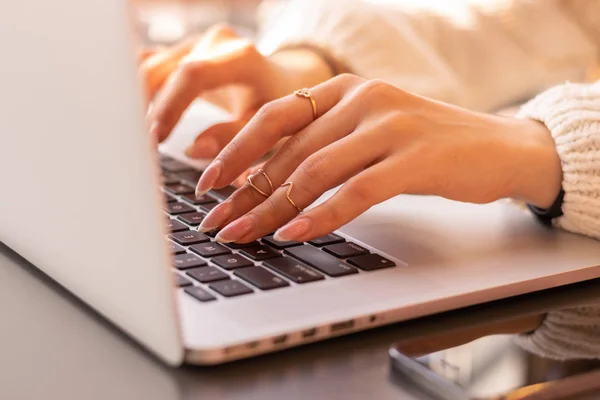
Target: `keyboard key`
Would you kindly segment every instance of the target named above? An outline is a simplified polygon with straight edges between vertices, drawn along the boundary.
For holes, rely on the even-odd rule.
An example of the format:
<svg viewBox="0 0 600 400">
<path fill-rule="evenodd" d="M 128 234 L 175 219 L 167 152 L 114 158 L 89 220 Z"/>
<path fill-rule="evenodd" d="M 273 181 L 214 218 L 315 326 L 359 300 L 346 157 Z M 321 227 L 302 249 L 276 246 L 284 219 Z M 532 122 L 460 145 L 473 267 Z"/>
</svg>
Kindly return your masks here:
<svg viewBox="0 0 600 400">
<path fill-rule="evenodd" d="M 192 194 L 195 192 L 195 188 L 181 183 L 176 183 L 178 184 L 173 184 L 165 186 L 165 189 L 171 193 L 177 195 Z"/>
<path fill-rule="evenodd" d="M 168 174 L 164 174 L 162 178 L 162 183 L 163 185 L 167 185 L 176 184 L 180 182 L 180 178 L 176 175 L 167 173 Z"/>
<path fill-rule="evenodd" d="M 282 249 L 295 246 L 301 245 L 303 244 L 302 242 L 292 241 L 278 241 L 273 238 L 273 236 L 268 236 L 264 238 L 263 237 L 263 242 L 277 249 Z"/>
<path fill-rule="evenodd" d="M 184 277 L 180 275 L 176 274 L 174 274 L 175 275 L 174 277 L 176 286 L 180 287 L 193 285 L 192 284 L 192 282 Z"/>
<path fill-rule="evenodd" d="M 190 295 L 200 301 L 205 302 L 216 300 L 216 298 L 205 290 L 199 287 L 196 286 L 192 287 L 185 287 L 184 292 Z"/>
<path fill-rule="evenodd" d="M 369 254 L 369 251 L 361 246 L 351 242 L 342 243 L 325 246 L 323 250 L 339 258 L 347 258 L 361 255 L 365 254 Z"/>
<path fill-rule="evenodd" d="M 300 284 L 324 279 L 323 275 L 315 271 L 305 264 L 290 257 L 278 257 L 280 258 L 271 259 L 264 262 L 264 265 L 274 271 L 282 275 L 296 283 Z"/>
<path fill-rule="evenodd" d="M 175 173 L 180 172 L 191 171 L 195 170 L 193 168 L 176 160 L 167 160 L 169 161 L 165 161 L 161 162 L 161 165 L 164 170 L 170 172 Z"/>
<path fill-rule="evenodd" d="M 396 266 L 394 262 L 376 254 L 366 254 L 360 256 L 349 258 L 347 261 L 351 264 L 363 270 L 369 271 Z"/>
<path fill-rule="evenodd" d="M 260 243 L 257 241 L 253 241 L 251 242 L 242 244 L 233 242 L 231 243 L 226 243 L 225 245 L 230 248 L 235 249 L 240 249 L 248 247 L 256 246 L 260 246 Z"/>
<path fill-rule="evenodd" d="M 220 203 L 216 202 L 212 202 L 210 203 L 205 203 L 199 206 L 201 210 L 202 210 L 208 213 L 210 211 Z"/>
<path fill-rule="evenodd" d="M 253 293 L 253 290 L 241 282 L 236 280 L 222 280 L 210 284 L 209 288 L 226 297 L 230 297 L 247 294 Z"/>
<path fill-rule="evenodd" d="M 172 215 L 174 215 L 191 212 L 196 211 L 192 207 L 184 203 L 178 202 L 176 203 L 168 203 L 166 206 L 167 212 Z"/>
<path fill-rule="evenodd" d="M 177 198 L 174 197 L 166 193 L 164 193 L 164 197 L 166 202 L 169 203 L 177 202 L 178 201 Z"/>
<path fill-rule="evenodd" d="M 176 220 L 172 219 L 168 219 L 167 224 L 167 228 L 169 229 L 171 233 L 185 231 L 189 229 L 188 226 L 187 226 L 180 222 Z"/>
<path fill-rule="evenodd" d="M 190 171 L 182 172 L 177 173 L 176 175 L 178 178 L 186 183 L 195 187 L 202 173 L 201 171 L 193 170 Z"/>
<path fill-rule="evenodd" d="M 197 244 L 190 247 L 189 249 L 203 257 L 213 257 L 225 254 L 229 254 L 230 250 L 220 244 L 216 243 L 209 242 L 207 243 Z"/>
<path fill-rule="evenodd" d="M 192 212 L 190 213 L 180 214 L 177 218 L 182 221 L 189 225 L 194 226 L 199 226 L 202 221 L 205 218 L 206 214 L 202 212 Z"/>
<path fill-rule="evenodd" d="M 210 196 L 206 195 L 206 194 L 199 197 L 198 196 L 197 198 L 195 194 L 189 194 L 182 196 L 185 201 L 195 205 L 200 205 L 202 204 L 215 202 L 215 199 Z"/>
<path fill-rule="evenodd" d="M 196 255 L 188 253 L 177 255 L 174 259 L 174 266 L 178 269 L 184 269 L 202 266 L 206 265 L 207 263 Z"/>
<path fill-rule="evenodd" d="M 241 254 L 245 255 L 255 261 L 260 261 L 265 260 L 271 258 L 279 257 L 281 254 L 274 250 L 269 247 L 262 245 L 257 246 L 247 247 L 240 250 Z"/>
<path fill-rule="evenodd" d="M 215 228 L 215 230 L 204 232 L 204 234 L 212 238 L 215 238 L 219 232 L 219 230 L 216 230 Z M 228 246 L 231 248 L 234 248 L 230 246 Z"/>
<path fill-rule="evenodd" d="M 167 241 L 167 245 L 168 245 L 170 250 L 173 255 L 182 254 L 186 252 L 186 250 L 180 246 L 171 241 Z"/>
<path fill-rule="evenodd" d="M 205 267 L 200 267 L 186 270 L 186 274 L 202 283 L 206 283 L 224 279 L 229 279 L 229 275 L 215 267 L 209 266 Z"/>
<path fill-rule="evenodd" d="M 244 268 L 235 270 L 234 274 L 258 288 L 262 290 L 269 290 L 282 287 L 289 286 L 289 283 L 265 269 L 261 267 L 252 266 L 252 267 Z"/>
<path fill-rule="evenodd" d="M 173 233 L 169 237 L 177 243 L 181 245 L 185 245 L 186 246 L 210 241 L 210 238 L 203 234 L 197 231 L 182 231 L 184 232 Z"/>
<path fill-rule="evenodd" d="M 226 186 L 226 187 L 219 189 L 212 189 L 210 192 L 211 195 L 214 195 L 219 198 L 223 200 L 227 199 L 231 194 L 237 190 L 235 187 L 231 186 Z"/>
<path fill-rule="evenodd" d="M 336 234 L 332 233 L 312 240 L 309 243 L 315 246 L 321 247 L 322 246 L 338 243 L 344 242 L 344 238 Z"/>
<path fill-rule="evenodd" d="M 314 247 L 305 245 L 303 246 L 292 247 L 285 250 L 286 253 L 304 262 L 322 272 L 330 276 L 335 277 L 358 273 L 357 269 L 349 265 L 329 254 Z"/>
<path fill-rule="evenodd" d="M 212 262 L 221 267 L 228 270 L 245 267 L 254 266 L 253 262 L 242 256 L 238 254 L 227 254 L 229 255 L 224 255 L 212 258 Z"/>
</svg>

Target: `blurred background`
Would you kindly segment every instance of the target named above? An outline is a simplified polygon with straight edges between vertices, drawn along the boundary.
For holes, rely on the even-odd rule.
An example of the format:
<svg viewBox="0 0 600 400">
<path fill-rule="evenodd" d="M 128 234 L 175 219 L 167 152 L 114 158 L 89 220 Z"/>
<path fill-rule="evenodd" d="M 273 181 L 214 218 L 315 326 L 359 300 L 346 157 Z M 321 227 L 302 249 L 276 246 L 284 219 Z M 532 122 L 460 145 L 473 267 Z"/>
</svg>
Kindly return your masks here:
<svg viewBox="0 0 600 400">
<path fill-rule="evenodd" d="M 139 24 L 140 33 L 146 44 L 169 44 L 175 42 L 188 35 L 201 32 L 205 30 L 212 25 L 219 23 L 226 23 L 234 28 L 241 34 L 252 37 L 256 34 L 257 22 L 263 14 L 274 10 L 277 5 L 287 0 L 134 0 Z"/>
</svg>

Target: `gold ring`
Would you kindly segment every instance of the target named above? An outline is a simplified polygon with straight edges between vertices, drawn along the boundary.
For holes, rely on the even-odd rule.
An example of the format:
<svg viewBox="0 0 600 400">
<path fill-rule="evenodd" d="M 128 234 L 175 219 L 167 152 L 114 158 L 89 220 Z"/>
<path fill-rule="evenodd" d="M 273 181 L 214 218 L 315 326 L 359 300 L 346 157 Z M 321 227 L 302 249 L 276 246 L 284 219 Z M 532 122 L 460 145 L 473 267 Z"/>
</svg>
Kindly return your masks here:
<svg viewBox="0 0 600 400">
<path fill-rule="evenodd" d="M 305 88 L 294 91 L 294 95 L 301 97 L 308 98 L 311 102 L 313 114 L 313 120 L 316 120 L 318 115 L 317 112 L 317 107 L 316 102 L 312 94 L 309 90 L 308 88 Z"/>
<path fill-rule="evenodd" d="M 293 183 L 291 182 L 287 182 L 280 186 L 283 187 L 288 186 L 288 188 L 286 194 L 287 199 L 291 205 L 297 209 L 301 214 L 303 210 L 295 204 L 295 202 L 291 199 L 290 194 L 293 187 Z"/>
<path fill-rule="evenodd" d="M 262 195 L 266 197 L 269 197 L 274 191 L 273 185 L 271 180 L 264 170 L 262 169 L 258 169 L 257 174 L 263 175 L 267 181 L 269 185 L 271 193 L 269 194 L 266 193 L 259 188 L 255 185 L 253 184 L 252 179 L 252 175 L 247 176 L 247 181 L 250 186 L 255 190 Z"/>
</svg>

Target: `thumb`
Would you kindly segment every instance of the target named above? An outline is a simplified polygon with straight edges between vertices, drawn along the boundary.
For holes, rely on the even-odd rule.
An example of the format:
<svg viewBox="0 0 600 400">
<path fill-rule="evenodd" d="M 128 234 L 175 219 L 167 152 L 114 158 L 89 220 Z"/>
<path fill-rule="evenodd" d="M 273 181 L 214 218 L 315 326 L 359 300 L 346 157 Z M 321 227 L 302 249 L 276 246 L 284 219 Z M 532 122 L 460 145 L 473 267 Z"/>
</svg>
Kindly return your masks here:
<svg viewBox="0 0 600 400">
<path fill-rule="evenodd" d="M 246 121 L 236 120 L 216 124 L 207 129 L 198 136 L 195 141 L 186 151 L 186 155 L 191 158 L 212 158 L 218 155 L 221 150 L 232 140 L 243 127 Z"/>
</svg>

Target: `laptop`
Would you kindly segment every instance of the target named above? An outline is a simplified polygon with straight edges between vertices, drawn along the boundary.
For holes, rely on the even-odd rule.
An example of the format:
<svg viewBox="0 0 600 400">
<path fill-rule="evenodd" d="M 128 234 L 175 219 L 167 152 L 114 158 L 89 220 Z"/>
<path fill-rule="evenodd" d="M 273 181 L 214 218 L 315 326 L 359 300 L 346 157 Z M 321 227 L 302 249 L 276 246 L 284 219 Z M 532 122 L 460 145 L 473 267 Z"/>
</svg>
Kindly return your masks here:
<svg viewBox="0 0 600 400">
<path fill-rule="evenodd" d="M 169 365 L 192 364 L 216 364 L 275 351 L 487 301 L 600 277 L 600 244 L 592 240 L 541 226 L 527 211 L 507 201 L 484 205 L 463 204 L 434 197 L 400 196 L 376 206 L 340 230 L 310 243 L 278 243 L 267 237 L 252 247 L 219 245 L 197 231 L 198 219 L 230 193 L 231 188 L 214 191 L 199 200 L 190 194 L 204 164 L 186 159 L 181 150 L 200 130 L 228 116 L 221 111 L 200 102 L 189 111 L 158 154 L 147 133 L 142 87 L 137 69 L 136 46 L 126 0 L 38 0 L 33 2 L 8 1 L 0 4 L 0 47 L 2 51 L 0 86 L 0 240 L 5 243 Z"/>
</svg>

